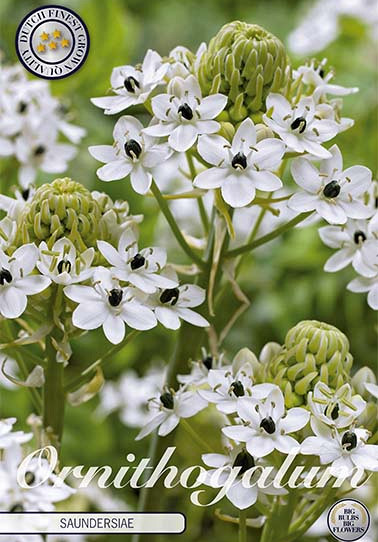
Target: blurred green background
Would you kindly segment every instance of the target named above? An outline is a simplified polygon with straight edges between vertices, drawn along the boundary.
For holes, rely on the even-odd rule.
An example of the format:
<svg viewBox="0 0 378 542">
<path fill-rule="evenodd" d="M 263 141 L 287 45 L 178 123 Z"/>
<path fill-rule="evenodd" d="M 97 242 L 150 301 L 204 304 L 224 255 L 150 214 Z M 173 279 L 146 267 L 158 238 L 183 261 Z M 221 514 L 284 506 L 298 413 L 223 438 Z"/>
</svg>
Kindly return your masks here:
<svg viewBox="0 0 378 542">
<path fill-rule="evenodd" d="M 311 3 L 300 0 L 262 0 L 250 2 L 243 0 L 166 0 L 162 2 L 127 0 L 89 0 L 67 1 L 61 0 L 59 4 L 72 8 L 80 14 L 90 30 L 91 48 L 86 64 L 74 76 L 51 83 L 52 92 L 67 104 L 73 112 L 72 122 L 87 128 L 87 136 L 83 141 L 77 157 L 69 165 L 67 174 L 89 188 L 106 191 L 114 198 L 128 199 L 133 214 L 142 213 L 146 216 L 140 231 L 142 244 L 153 243 L 157 216 L 155 203 L 134 193 L 127 182 L 101 183 L 94 174 L 99 164 L 86 152 L 89 145 L 110 143 L 115 117 L 107 117 L 89 102 L 90 97 L 106 95 L 112 66 L 140 62 L 149 47 L 165 55 L 179 43 L 195 50 L 202 41 L 208 41 L 224 23 L 237 19 L 262 25 L 286 42 L 288 34 L 296 25 Z M 326 274 L 321 270 L 331 251 L 320 242 L 316 226 L 286 234 L 284 239 L 253 255 L 244 266 L 241 277 L 242 287 L 252 302 L 251 307 L 241 318 L 225 343 L 225 350 L 231 357 L 240 347 L 247 346 L 257 353 L 268 340 L 282 342 L 288 329 L 302 319 L 318 319 L 338 326 L 349 337 L 356 368 L 365 365 L 375 367 L 377 322 L 375 314 L 367 305 L 365 296 L 347 292 L 345 286 L 354 275 L 350 268 L 336 274 Z M 368 30 L 360 21 L 345 18 L 341 21 L 342 33 L 328 48 L 317 55 L 318 59 L 327 58 L 336 71 L 336 84 L 360 87 L 360 93 L 345 98 L 343 114 L 355 119 L 355 127 L 336 138 L 343 153 L 345 165 L 365 164 L 377 175 L 377 72 L 376 44 L 371 41 Z M 147 456 L 148 442 L 134 443 L 135 431 L 122 425 L 115 414 L 100 422 L 93 414 L 97 398 L 80 407 L 68 409 L 63 451 L 63 464 L 112 465 L 115 469 L 124 464 L 127 453 L 133 451 L 139 458 Z M 142 374 L 148 366 L 161 360 L 168 362 L 174 348 L 177 334 L 159 327 L 136 338 L 130 345 L 126 353 L 116 357 L 105 373 L 108 378 L 116 379 L 125 368 L 132 367 Z M 190 541 L 208 540 L 227 541 L 232 539 L 235 528 L 214 519 L 212 510 L 200 510 L 190 505 L 188 493 L 176 489 L 169 492 L 170 507 L 188 514 L 189 531 L 179 539 Z M 0 45 L 6 62 L 16 62 L 14 38 L 17 25 L 26 13 L 45 3 L 23 0 L 1 0 L 0 5 L 1 34 Z M 31 410 L 28 395 L 23 391 L 12 391 L 0 389 L 0 416 L 17 416 L 22 422 Z M 180 465 L 198 464 L 201 451 L 194 446 L 180 446 L 180 439 L 186 438 L 179 430 L 177 460 Z M 80 345 L 81 359 L 89 361 L 101 338 L 99 333 L 93 332 Z M 169 249 L 169 260 L 176 262 L 185 262 L 173 239 Z M 231 293 L 225 302 L 224 319 L 225 323 L 237 304 Z M 137 493 L 128 490 L 118 492 L 132 507 L 136 506 Z M 201 422 L 199 429 L 211 433 L 208 420 Z M 5 180 L 9 188 L 17 181 L 14 173 Z M 40 183 L 52 180 L 52 176 L 43 173 L 38 179 Z M 305 60 L 292 56 L 293 66 Z"/>
</svg>

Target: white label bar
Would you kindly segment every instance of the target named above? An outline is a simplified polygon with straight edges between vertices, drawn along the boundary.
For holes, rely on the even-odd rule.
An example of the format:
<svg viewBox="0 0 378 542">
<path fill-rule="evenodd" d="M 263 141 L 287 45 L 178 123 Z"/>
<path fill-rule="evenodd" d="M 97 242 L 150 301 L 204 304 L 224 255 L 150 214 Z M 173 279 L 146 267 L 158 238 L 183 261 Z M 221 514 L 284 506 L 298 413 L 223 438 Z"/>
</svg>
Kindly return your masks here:
<svg viewBox="0 0 378 542">
<path fill-rule="evenodd" d="M 22 513 L 0 513 L 0 534 L 118 534 L 125 533 L 134 534 L 139 533 L 162 534 L 180 534 L 184 532 L 186 527 L 186 517 L 180 513 L 142 513 L 128 512 L 88 513 L 70 512 L 72 513 L 24 512 Z"/>
</svg>

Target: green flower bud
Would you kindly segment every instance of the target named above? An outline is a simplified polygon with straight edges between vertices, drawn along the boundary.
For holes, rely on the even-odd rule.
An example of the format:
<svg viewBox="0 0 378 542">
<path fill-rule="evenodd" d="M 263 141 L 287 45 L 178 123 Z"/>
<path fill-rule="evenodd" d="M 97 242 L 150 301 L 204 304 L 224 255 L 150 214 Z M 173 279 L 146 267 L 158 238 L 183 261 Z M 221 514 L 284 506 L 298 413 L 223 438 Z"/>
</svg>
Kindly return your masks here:
<svg viewBox="0 0 378 542">
<path fill-rule="evenodd" d="M 251 114 L 265 109 L 265 98 L 271 92 L 278 92 L 285 86 L 290 77 L 290 67 L 284 46 L 278 38 L 257 25 L 236 21 L 223 26 L 215 37 L 211 39 L 208 49 L 201 58 L 198 71 L 199 82 L 204 95 L 220 92 L 228 96 L 228 110 L 231 120 L 238 123 Z"/>
<path fill-rule="evenodd" d="M 353 362 L 353 358 L 349 351 L 349 342 L 346 336 L 334 326 L 325 323 L 314 321 L 303 321 L 294 326 L 286 335 L 285 342 L 276 356 L 269 360 L 266 366 L 266 379 L 279 385 L 285 395 L 286 406 L 295 406 L 306 403 L 307 394 L 317 382 L 321 381 L 333 388 L 337 389 L 350 380 L 350 370 Z"/>
<path fill-rule="evenodd" d="M 273 131 L 265 125 L 261 123 L 260 123 L 256 125 L 256 130 L 257 142 L 259 142 L 264 139 L 270 138 L 274 138 L 275 137 Z"/>
<path fill-rule="evenodd" d="M 229 122 L 223 122 L 224 121 L 220 122 L 221 129 L 218 132 L 219 135 L 223 137 L 227 140 L 231 142 L 235 133 L 235 129 L 233 125 Z"/>
<path fill-rule="evenodd" d="M 59 238 L 66 237 L 71 240 L 80 253 L 90 247 L 96 248 L 96 241 L 100 239 L 115 242 L 125 227 L 130 226 L 139 219 L 128 215 L 129 209 L 127 202 L 113 202 L 108 195 L 97 192 L 91 192 L 82 185 L 68 178 L 62 178 L 41 186 L 36 191 L 31 201 L 25 205 L 18 222 L 17 232 L 13 249 L 26 243 L 35 242 L 38 246 L 41 241 L 45 241 L 50 248 Z"/>
</svg>

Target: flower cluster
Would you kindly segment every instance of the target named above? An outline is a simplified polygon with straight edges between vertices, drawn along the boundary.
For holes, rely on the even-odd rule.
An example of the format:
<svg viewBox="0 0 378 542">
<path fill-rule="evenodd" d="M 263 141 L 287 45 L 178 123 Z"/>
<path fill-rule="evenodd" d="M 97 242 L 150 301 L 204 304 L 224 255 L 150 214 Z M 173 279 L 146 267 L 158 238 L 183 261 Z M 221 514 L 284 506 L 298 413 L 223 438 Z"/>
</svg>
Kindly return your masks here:
<svg viewBox="0 0 378 542">
<path fill-rule="evenodd" d="M 27 189 L 35 180 L 38 170 L 48 173 L 63 173 L 67 168 L 67 163 L 76 155 L 75 145 L 59 142 L 60 133 L 73 144 L 78 144 L 86 133 L 83 128 L 71 124 L 64 105 L 51 95 L 50 88 L 47 81 L 39 80 L 28 80 L 21 65 L 9 66 L 0 66 L 0 129 L 1 133 L 0 144 L 0 156 L 14 156 L 19 164 L 18 177 L 19 183 L 23 189 Z"/>
<path fill-rule="evenodd" d="M 129 216 L 127 202 L 114 202 L 104 194 L 88 191 L 81 185 L 69 179 L 58 179 L 49 185 L 42 185 L 35 193 L 16 199 L 2 196 L 0 203 L 9 213 L 0 223 L 2 242 L 0 252 L 0 313 L 3 318 L 14 319 L 26 314 L 33 323 L 39 307 L 49 307 L 66 345 L 58 349 L 59 359 L 65 361 L 70 357 L 69 338 L 76 330 L 91 330 L 102 327 L 106 338 L 114 344 L 120 343 L 125 337 L 125 325 L 137 330 L 151 329 L 160 322 L 169 329 L 178 329 L 181 318 L 193 324 L 206 327 L 207 321 L 191 309 L 204 301 L 205 293 L 200 287 L 190 284 L 180 284 L 173 268 L 166 267 L 166 252 L 158 247 L 138 248 L 137 217 Z M 37 296 L 32 303 L 28 303 L 28 295 Z"/>
<path fill-rule="evenodd" d="M 25 474 L 25 480 L 29 488 L 22 488 L 17 482 L 17 472 L 24 455 L 22 445 L 31 440 L 33 435 L 19 431 L 13 431 L 13 426 L 16 422 L 15 418 L 0 420 L 0 510 L 11 512 L 22 512 L 37 511 L 46 512 L 55 510 L 55 503 L 65 500 L 76 492 L 72 488 L 62 482 L 55 486 L 52 486 L 58 477 L 54 474 L 50 474 L 50 466 L 47 458 L 35 457 L 29 462 L 29 470 Z"/>
<path fill-rule="evenodd" d="M 336 144 L 326 145 L 338 135 L 353 126 L 354 120 L 341 116 L 342 97 L 357 92 L 358 88 L 346 88 L 333 83 L 334 74 L 325 61 L 312 61 L 292 70 L 283 45 L 276 37 L 256 25 L 234 22 L 224 26 L 208 45 L 203 43 L 195 55 L 185 48 L 174 49 L 166 59 L 154 51 L 148 51 L 141 65 L 115 67 L 111 77 L 112 96 L 91 99 L 93 103 L 110 115 L 124 112 L 133 105 L 143 106 L 150 118 L 147 126 L 133 116 L 124 113 L 116 122 L 113 133 L 113 144 L 89 147 L 90 155 L 105 164 L 96 172 L 101 180 L 108 181 L 130 178 L 132 188 L 140 194 L 157 193 L 163 176 L 160 170 L 171 171 L 170 164 L 185 191 L 174 195 L 175 199 L 189 197 L 202 205 L 201 217 L 206 226 L 208 212 L 200 200 L 209 194 L 207 200 L 225 219 L 232 238 L 242 218 L 232 210 L 241 208 L 260 209 L 265 217 L 289 216 L 299 222 L 308 217 L 312 222 L 321 219 L 332 225 L 343 226 L 349 221 L 369 220 L 375 211 L 368 199 L 373 187 L 371 170 L 361 165 L 344 168 L 341 151 Z M 352 283 L 349 288 L 361 291 L 375 288 L 376 282 L 374 255 L 376 251 L 371 249 L 361 282 Z M 198 249 L 202 249 L 203 241 L 188 236 L 188 242 Z M 288 160 L 293 183 L 287 182 L 284 176 Z M 369 300 L 374 309 L 377 303 Z"/>
<path fill-rule="evenodd" d="M 217 359 L 205 353 L 202 360 L 194 362 L 190 374 L 178 376 L 180 386 L 178 390 L 164 388 L 150 403 L 150 409 L 157 414 L 140 432 L 137 439 L 142 438 L 157 428 L 160 436 L 166 435 L 178 425 L 181 418 L 189 418 L 213 404 L 219 413 L 219 425 L 226 440 L 227 454 L 209 453 L 203 456 L 204 463 L 211 468 L 201 480 L 204 484 L 219 488 L 225 486 L 227 499 L 236 507 L 243 510 L 253 506 L 262 494 L 268 495 L 287 494 L 285 489 L 273 487 L 262 489 L 256 486 L 247 487 L 241 482 L 246 473 L 258 466 L 270 466 L 274 473 L 276 464 L 280 465 L 288 454 L 312 455 L 320 458 L 320 476 L 325 467 L 329 467 L 330 475 L 335 477 L 352 475 L 355 466 L 367 471 L 378 471 L 378 445 L 368 443 L 372 433 L 366 427 L 364 417 L 368 404 L 355 390 L 350 379 L 344 383 L 340 378 L 334 381 L 332 388 L 324 382 L 324 370 L 314 386 L 310 386 L 311 380 L 307 379 L 307 389 L 303 390 L 304 399 L 301 406 L 288 406 L 287 397 L 269 375 L 267 367 L 279 354 L 279 346 L 269 342 L 263 349 L 258 359 L 248 348 L 241 349 L 230 364 L 222 356 Z M 287 333 L 292 340 L 291 349 L 298 347 L 297 354 L 303 351 L 303 333 L 306 323 L 301 323 Z M 311 350 L 313 355 L 320 359 L 330 347 L 319 333 L 312 337 Z M 289 369 L 294 368 L 306 376 L 311 373 L 303 366 L 294 366 L 287 357 L 286 364 Z M 239 468 L 238 474 L 231 484 L 226 485 L 230 471 L 234 468 Z M 334 327 L 335 331 L 327 330 L 328 337 L 337 345 L 336 332 L 341 333 Z M 366 384 L 366 389 L 376 394 L 375 384 Z M 335 358 L 328 369 L 338 371 Z M 203 446 L 203 438 L 197 434 L 198 443 Z M 328 326 L 318 322 L 318 331 L 323 326 Z M 213 476 L 219 468 L 219 477 Z"/>
</svg>

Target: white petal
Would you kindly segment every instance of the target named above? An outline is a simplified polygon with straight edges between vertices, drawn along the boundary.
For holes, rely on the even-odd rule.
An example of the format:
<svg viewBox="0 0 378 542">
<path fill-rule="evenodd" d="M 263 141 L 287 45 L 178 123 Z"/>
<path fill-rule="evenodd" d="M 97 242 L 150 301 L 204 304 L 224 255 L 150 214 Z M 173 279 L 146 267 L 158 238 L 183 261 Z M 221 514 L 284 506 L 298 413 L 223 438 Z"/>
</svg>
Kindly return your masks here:
<svg viewBox="0 0 378 542">
<path fill-rule="evenodd" d="M 288 115 L 292 116 L 292 109 L 289 102 L 285 97 L 280 94 L 274 93 L 270 93 L 267 98 L 266 105 L 267 111 L 273 107 L 273 113 L 272 115 L 274 119 L 278 119 L 282 121 L 282 119 Z"/>
<path fill-rule="evenodd" d="M 157 321 L 155 316 L 152 310 L 137 303 L 131 302 L 123 304 L 122 310 L 122 317 L 129 326 L 135 329 L 140 330 L 149 330 L 157 325 Z"/>
<path fill-rule="evenodd" d="M 142 439 L 156 429 L 166 418 L 167 414 L 163 412 L 161 413 L 160 413 L 144 426 L 137 436 L 135 440 L 140 440 Z"/>
<path fill-rule="evenodd" d="M 377 284 L 369 291 L 368 295 L 367 300 L 370 307 L 375 310 L 378 310 L 378 284 Z"/>
<path fill-rule="evenodd" d="M 288 202 L 288 206 L 295 211 L 306 212 L 314 210 L 316 206 L 318 201 L 319 201 L 316 195 L 310 194 L 306 192 L 300 192 L 293 195 Z"/>
<path fill-rule="evenodd" d="M 232 145 L 232 152 L 235 156 L 238 152 L 243 152 L 246 156 L 250 151 L 250 147 L 254 146 L 256 142 L 256 131 L 255 126 L 253 122 L 249 117 L 241 123 L 236 132 L 233 138 Z"/>
<path fill-rule="evenodd" d="M 350 247 L 339 250 L 328 259 L 323 269 L 328 272 L 335 272 L 340 270 L 344 268 L 352 262 L 355 251 Z"/>
<path fill-rule="evenodd" d="M 100 145 L 98 146 L 90 146 L 88 149 L 89 153 L 97 160 L 101 162 L 105 163 L 117 160 L 116 152 L 114 147 L 109 145 Z"/>
<path fill-rule="evenodd" d="M 255 194 L 255 188 L 250 180 L 246 176 L 240 177 L 235 175 L 233 176 L 229 176 L 222 186 L 221 190 L 223 199 L 230 205 L 235 208 L 242 207 L 246 206 L 253 201 Z"/>
<path fill-rule="evenodd" d="M 343 162 L 342 155 L 338 146 L 336 144 L 330 147 L 329 151 L 331 154 L 331 158 L 324 160 L 320 163 L 320 173 L 325 175 L 330 178 L 337 172 L 342 172 Z"/>
<path fill-rule="evenodd" d="M 165 327 L 169 329 L 178 330 L 181 324 L 178 315 L 175 311 L 168 307 L 157 307 L 155 310 L 155 314 L 160 323 Z"/>
<path fill-rule="evenodd" d="M 112 344 L 119 344 L 124 339 L 125 335 L 125 325 L 121 317 L 113 314 L 109 314 L 103 324 L 103 330 L 106 337 Z"/>
<path fill-rule="evenodd" d="M 131 163 L 123 159 L 108 163 L 97 170 L 97 174 L 100 179 L 104 181 L 120 180 L 128 176 L 131 171 L 133 167 Z"/>
<path fill-rule="evenodd" d="M 256 485 L 249 488 L 245 488 L 242 483 L 242 479 L 233 484 L 227 492 L 226 495 L 229 500 L 234 506 L 240 510 L 244 510 L 252 506 L 256 502 L 258 494 L 258 489 Z"/>
<path fill-rule="evenodd" d="M 291 433 L 303 428 L 308 422 L 310 417 L 310 413 L 306 410 L 298 407 L 294 407 L 289 410 L 287 414 L 280 422 L 280 429 L 282 429 L 287 433 Z"/>
<path fill-rule="evenodd" d="M 247 443 L 246 447 L 248 452 L 255 457 L 264 457 L 272 452 L 275 448 L 274 444 L 273 439 L 268 436 L 260 436 L 256 435 L 251 438 Z"/>
<path fill-rule="evenodd" d="M 275 440 L 275 445 L 276 449 L 282 453 L 289 454 L 289 453 L 293 453 L 294 449 L 298 448 L 298 450 L 300 446 L 298 442 L 292 437 L 288 435 L 278 435 Z"/>
<path fill-rule="evenodd" d="M 273 138 L 267 138 L 254 145 L 257 150 L 258 151 L 253 153 L 253 163 L 257 165 L 261 169 L 267 169 L 273 171 L 277 168 L 284 153 L 286 148 L 285 144 L 281 140 Z"/>
<path fill-rule="evenodd" d="M 142 195 L 146 194 L 150 188 L 152 181 L 152 176 L 150 172 L 145 171 L 141 165 L 139 165 L 132 170 L 130 176 L 131 184 L 134 190 L 138 193 Z"/>
<path fill-rule="evenodd" d="M 213 167 L 198 174 L 194 180 L 194 186 L 207 189 L 213 189 L 218 188 L 223 185 L 221 184 L 227 181 L 227 170 L 217 167 Z"/>
<path fill-rule="evenodd" d="M 24 294 L 29 295 L 33 295 L 39 293 L 48 287 L 51 283 L 50 278 L 43 276 L 37 275 L 28 276 L 23 278 L 16 281 L 16 287 L 21 290 L 22 290 Z"/>
<path fill-rule="evenodd" d="M 72 300 L 78 303 L 85 303 L 96 302 L 100 301 L 100 297 L 92 287 L 88 286 L 82 286 L 75 285 L 71 286 L 64 287 L 64 292 L 67 297 Z"/>
<path fill-rule="evenodd" d="M 203 317 L 199 314 L 188 308 L 184 308 L 178 307 L 177 310 L 178 315 L 184 320 L 190 323 L 195 326 L 203 327 L 207 327 L 210 325 L 208 321 Z"/>
<path fill-rule="evenodd" d="M 329 202 L 324 200 L 318 200 L 316 206 L 316 210 L 325 220 L 331 224 L 345 224 L 347 220 L 347 217 L 345 212 L 342 208 L 338 203 L 333 201 Z"/>
<path fill-rule="evenodd" d="M 372 175 L 371 171 L 367 167 L 363 166 L 353 166 L 346 169 L 340 177 L 340 181 L 345 181 L 342 185 L 341 191 L 351 195 L 355 197 L 360 195 L 367 191 L 371 183 Z"/>
<path fill-rule="evenodd" d="M 168 138 L 169 145 L 175 150 L 179 152 L 184 152 L 191 148 L 197 139 L 198 133 L 197 129 L 193 125 L 189 124 L 181 124 L 175 128 Z"/>
<path fill-rule="evenodd" d="M 253 181 L 255 185 L 259 190 L 268 191 L 273 191 L 277 190 L 282 187 L 282 183 L 280 179 L 276 175 L 269 171 L 260 171 L 248 170 L 248 177 Z"/>
<path fill-rule="evenodd" d="M 175 429 L 179 423 L 180 420 L 179 417 L 174 414 L 171 414 L 161 425 L 158 432 L 159 436 L 164 437 Z"/>
<path fill-rule="evenodd" d="M 252 429 L 246 426 L 238 425 L 228 426 L 223 428 L 222 431 L 226 436 L 236 441 L 241 442 L 248 442 L 253 436 L 254 438 L 254 433 Z"/>
<path fill-rule="evenodd" d="M 228 461 L 228 456 L 221 454 L 214 453 L 210 453 L 208 454 L 204 454 L 201 456 L 202 460 L 207 466 L 217 468 L 223 467 Z"/>
<path fill-rule="evenodd" d="M 129 107 L 135 100 L 127 96 L 112 96 L 108 97 L 92 98 L 91 101 L 94 105 L 98 107 L 106 110 L 105 113 L 108 114 L 115 114 Z"/>
<path fill-rule="evenodd" d="M 321 181 L 319 177 L 319 173 L 315 166 L 307 160 L 303 158 L 298 158 L 292 161 L 291 172 L 294 179 L 297 184 L 307 191 L 315 194 L 318 190 L 321 185 Z"/>
<path fill-rule="evenodd" d="M 228 159 L 228 149 L 230 145 L 228 141 L 224 138 L 220 136 L 216 135 L 209 136 L 205 135 L 199 136 L 198 147 L 198 151 L 202 158 L 207 162 L 215 166 L 218 166 L 223 163 Z"/>
<path fill-rule="evenodd" d="M 8 286 L 0 292 L 0 313 L 6 318 L 16 318 L 20 316 L 25 310 L 27 305 L 27 297 L 23 292 L 12 286 Z"/>
<path fill-rule="evenodd" d="M 74 325 L 80 329 L 91 330 L 96 329 L 102 325 L 106 319 L 108 315 L 104 302 L 99 301 L 93 302 L 81 303 L 74 311 L 72 317 L 72 321 Z"/>
<path fill-rule="evenodd" d="M 227 103 L 228 98 L 221 94 L 215 94 L 206 97 L 202 100 L 197 110 L 200 115 L 201 119 L 214 119 L 225 107 Z"/>
<path fill-rule="evenodd" d="M 120 267 L 121 268 L 125 266 L 125 263 L 121 257 L 119 253 L 113 246 L 106 242 L 101 240 L 97 242 L 97 246 L 101 253 L 108 262 L 112 265 L 116 267 Z"/>
</svg>

